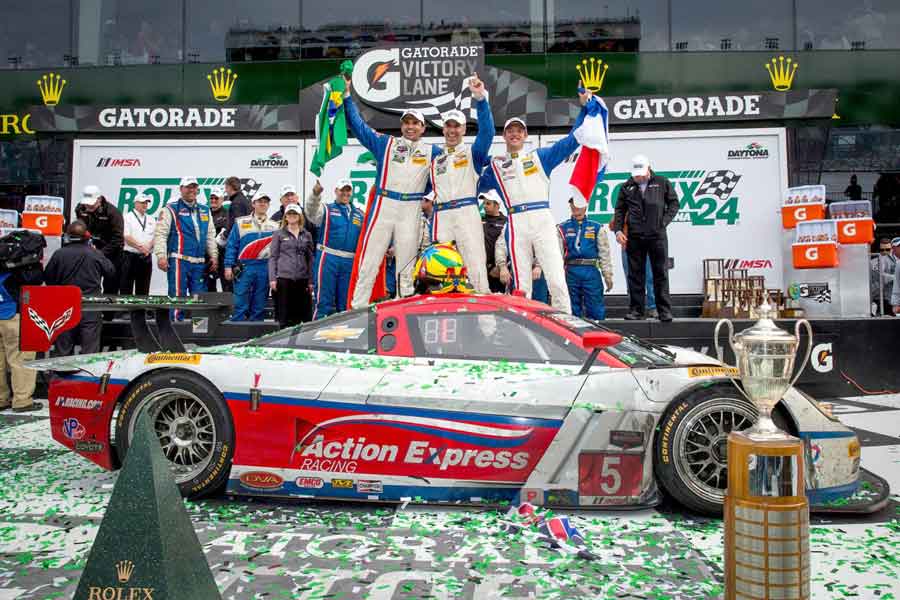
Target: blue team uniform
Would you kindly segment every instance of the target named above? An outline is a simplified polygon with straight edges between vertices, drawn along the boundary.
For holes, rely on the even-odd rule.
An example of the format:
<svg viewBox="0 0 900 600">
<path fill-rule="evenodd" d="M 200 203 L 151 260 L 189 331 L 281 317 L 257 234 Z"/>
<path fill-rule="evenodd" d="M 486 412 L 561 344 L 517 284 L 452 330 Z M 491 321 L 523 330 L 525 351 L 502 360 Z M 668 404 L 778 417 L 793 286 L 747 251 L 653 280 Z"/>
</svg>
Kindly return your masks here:
<svg viewBox="0 0 900 600">
<path fill-rule="evenodd" d="M 361 210 L 351 204 L 332 203 L 324 206 L 318 228 L 318 241 L 314 267 L 316 302 L 313 319 L 322 318 L 334 313 L 346 310 L 348 292 L 356 248 L 364 217 Z"/>
<path fill-rule="evenodd" d="M 270 244 L 273 233 L 279 229 L 279 224 L 269 219 L 261 222 L 252 214 L 237 219 L 232 228 L 226 244 L 224 268 L 233 268 L 239 260 L 243 270 L 234 284 L 234 306 L 233 321 L 260 321 L 264 319 L 264 312 L 269 290 L 268 271 L 268 261 L 270 254 Z"/>
<path fill-rule="evenodd" d="M 560 224 L 559 229 L 565 244 L 565 259 L 566 281 L 568 287 L 573 315 L 598 320 L 605 319 L 605 308 L 603 280 L 598 269 L 600 256 L 599 241 L 601 235 L 605 235 L 601 224 L 586 218 L 579 222 L 572 218 Z"/>
</svg>

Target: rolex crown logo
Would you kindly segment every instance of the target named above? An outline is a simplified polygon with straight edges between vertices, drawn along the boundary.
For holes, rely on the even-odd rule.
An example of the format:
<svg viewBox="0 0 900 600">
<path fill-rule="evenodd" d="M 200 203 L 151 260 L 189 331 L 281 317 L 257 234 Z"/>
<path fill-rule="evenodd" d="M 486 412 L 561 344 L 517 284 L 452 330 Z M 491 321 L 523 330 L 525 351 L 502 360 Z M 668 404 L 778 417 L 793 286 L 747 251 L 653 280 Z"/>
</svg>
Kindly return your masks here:
<svg viewBox="0 0 900 600">
<path fill-rule="evenodd" d="M 37 81 L 37 85 L 41 93 L 42 100 L 45 106 L 54 106 L 58 104 L 67 81 L 58 74 L 50 73 L 44 75 Z"/>
<path fill-rule="evenodd" d="M 220 102 L 226 102 L 230 97 L 237 78 L 237 74 L 232 72 L 230 68 L 221 67 L 217 69 L 213 69 L 212 73 L 208 74 L 207 78 L 210 84 L 214 99 Z"/>
<path fill-rule="evenodd" d="M 776 91 L 786 91 L 790 89 L 797 69 L 799 65 L 790 58 L 786 58 L 780 55 L 777 59 L 773 57 L 770 62 L 764 65 L 769 74 L 772 83 Z"/>
<path fill-rule="evenodd" d="M 584 87 L 592 92 L 599 92 L 603 84 L 606 72 L 609 66 L 600 59 L 596 59 L 591 57 L 589 61 L 586 59 L 582 59 L 581 64 L 575 66 L 579 74 Z"/>
<path fill-rule="evenodd" d="M 129 560 L 124 560 L 116 563 L 116 569 L 118 581 L 121 583 L 126 583 L 129 581 L 134 570 L 134 563 Z"/>
</svg>

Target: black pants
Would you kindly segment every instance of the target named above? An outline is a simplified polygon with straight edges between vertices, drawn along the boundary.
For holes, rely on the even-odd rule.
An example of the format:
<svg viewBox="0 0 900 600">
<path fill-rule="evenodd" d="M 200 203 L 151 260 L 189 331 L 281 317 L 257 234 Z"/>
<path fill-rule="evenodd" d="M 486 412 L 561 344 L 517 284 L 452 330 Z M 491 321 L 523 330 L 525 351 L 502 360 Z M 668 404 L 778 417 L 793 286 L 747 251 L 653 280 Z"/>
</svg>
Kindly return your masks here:
<svg viewBox="0 0 900 600">
<path fill-rule="evenodd" d="M 225 249 L 220 246 L 218 257 L 218 269 L 216 273 L 212 273 L 207 270 L 206 276 L 207 290 L 210 292 L 217 292 L 216 281 L 220 282 L 222 292 L 233 292 L 233 281 L 229 281 L 224 278 L 224 259 Z"/>
<path fill-rule="evenodd" d="M 97 313 L 82 313 L 81 322 L 76 327 L 61 334 L 54 343 L 55 350 L 52 356 L 73 356 L 75 344 L 81 346 L 80 353 L 84 354 L 100 352 L 101 346 L 101 339 L 102 317 Z"/>
<path fill-rule="evenodd" d="M 295 279 L 277 278 L 277 291 L 275 295 L 275 308 L 276 318 L 282 328 L 295 325 L 311 320 L 312 308 L 311 295 L 309 291 L 309 279 Z"/>
<path fill-rule="evenodd" d="M 145 256 L 141 254 L 130 252 L 124 252 L 121 264 L 121 283 L 119 293 L 125 295 L 148 295 L 152 273 L 153 264 L 151 255 Z"/>
<path fill-rule="evenodd" d="M 499 278 L 488 276 L 489 289 L 493 293 L 506 293 L 506 287 Z"/>
<path fill-rule="evenodd" d="M 668 257 L 666 234 L 656 237 L 640 237 L 629 234 L 626 249 L 629 265 L 627 281 L 631 311 L 640 314 L 644 314 L 645 308 L 646 263 L 648 255 L 653 276 L 653 285 L 657 308 L 660 316 L 671 315 L 671 310 L 667 266 Z"/>
</svg>

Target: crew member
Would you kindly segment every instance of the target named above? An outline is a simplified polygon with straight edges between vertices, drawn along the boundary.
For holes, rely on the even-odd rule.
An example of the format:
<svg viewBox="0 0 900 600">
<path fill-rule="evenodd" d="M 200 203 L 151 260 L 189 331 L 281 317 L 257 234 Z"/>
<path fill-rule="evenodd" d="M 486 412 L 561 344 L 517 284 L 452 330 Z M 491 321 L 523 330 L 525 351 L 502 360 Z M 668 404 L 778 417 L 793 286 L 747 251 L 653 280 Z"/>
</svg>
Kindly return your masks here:
<svg viewBox="0 0 900 600">
<path fill-rule="evenodd" d="M 238 218 L 231 230 L 227 242 L 224 263 L 226 280 L 234 282 L 234 311 L 231 321 L 262 321 L 269 290 L 268 261 L 270 254 L 270 245 L 273 233 L 280 229 L 280 224 L 268 218 L 270 198 L 265 195 L 254 197 L 252 204 L 254 213 Z"/>
<path fill-rule="evenodd" d="M 620 189 L 616 205 L 613 229 L 618 243 L 626 248 L 628 259 L 628 287 L 630 307 L 626 319 L 643 319 L 645 302 L 645 263 L 649 255 L 653 279 L 656 305 L 660 321 L 667 322 L 672 320 L 667 269 L 668 251 L 666 228 L 678 213 L 679 203 L 674 188 L 668 179 L 653 172 L 650 167 L 649 159 L 643 155 L 637 155 L 633 158 L 632 175 Z M 623 230 L 626 222 L 628 226 L 628 235 Z"/>
<path fill-rule="evenodd" d="M 275 308 L 276 318 L 282 328 L 298 324 L 304 321 L 304 315 L 313 313 L 308 306 L 311 301 L 311 276 L 313 269 L 314 246 L 312 237 L 304 227 L 304 218 L 302 210 L 298 204 L 285 206 L 285 215 L 278 230 L 271 239 L 268 267 L 269 284 L 275 298 Z"/>
<path fill-rule="evenodd" d="M 527 134 L 526 123 L 520 118 L 510 118 L 504 125 L 503 135 L 507 148 L 506 155 L 493 157 L 484 176 L 486 185 L 497 190 L 506 205 L 509 216 L 505 234 L 512 261 L 512 284 L 531 298 L 532 282 L 529 276 L 535 259 L 539 262 L 546 278 L 553 307 L 563 312 L 571 313 L 569 296 L 566 286 L 563 259 L 559 246 L 557 225 L 549 208 L 550 188 L 550 173 L 579 146 L 573 131 L 583 122 L 586 113 L 583 107 L 570 134 L 549 147 L 530 152 L 524 151 Z M 586 105 L 592 94 L 586 89 L 579 97 L 581 104 Z"/>
<path fill-rule="evenodd" d="M 234 175 L 226 179 L 224 187 L 227 198 L 230 204 L 228 211 L 229 216 L 228 229 L 226 236 L 230 234 L 231 227 L 237 218 L 248 215 L 252 212 L 251 205 L 242 190 L 242 185 L 240 179 Z"/>
<path fill-rule="evenodd" d="M 102 195 L 99 187 L 91 185 L 84 187 L 83 193 L 76 208 L 76 218 L 85 223 L 86 228 L 90 232 L 93 246 L 104 254 L 114 264 L 115 274 L 103 280 L 103 293 L 110 294 L 118 294 L 120 282 L 119 275 L 124 245 L 124 226 L 122 213 Z"/>
<path fill-rule="evenodd" d="M 506 287 L 500 278 L 500 267 L 496 262 L 496 255 L 495 248 L 498 238 L 502 234 L 508 218 L 500 210 L 500 199 L 495 190 L 490 190 L 479 195 L 485 215 L 482 220 L 486 259 L 486 268 L 490 291 L 494 293 L 503 293 Z"/>
<path fill-rule="evenodd" d="M 134 199 L 133 209 L 124 216 L 124 235 L 125 249 L 122 260 L 121 269 L 121 283 L 119 293 L 127 295 L 148 295 L 152 273 L 152 260 L 156 220 L 153 216 L 146 214 L 151 197 L 139 193 Z"/>
<path fill-rule="evenodd" d="M 157 225 L 154 244 L 154 251 L 159 269 L 168 273 L 168 295 L 173 297 L 190 295 L 207 291 L 204 264 L 209 260 L 209 270 L 215 272 L 218 268 L 218 250 L 214 228 L 211 224 L 210 209 L 197 201 L 198 183 L 194 177 L 183 177 L 180 182 L 180 198 L 168 204 L 161 212 Z M 175 311 L 175 317 L 181 319 L 180 311 Z"/>
<path fill-rule="evenodd" d="M 344 104 L 349 125 L 354 135 L 376 158 L 377 183 L 372 204 L 368 207 L 366 227 L 362 242 L 358 277 L 351 302 L 352 308 L 369 304 L 375 278 L 393 236 L 399 281 L 399 296 L 410 296 L 413 292 L 412 270 L 418 243 L 420 202 L 428 184 L 429 167 L 439 148 L 420 140 L 426 128 L 424 116 L 417 109 L 408 109 L 401 114 L 401 138 L 379 133 L 370 128 L 361 117 L 350 94 L 350 83 L 348 79 Z"/>
<path fill-rule="evenodd" d="M 587 204 L 582 197 L 569 199 L 571 215 L 570 219 L 560 224 L 560 234 L 565 245 L 566 280 L 570 297 L 573 315 L 598 320 L 605 320 L 604 279 L 608 290 L 613 286 L 613 273 L 608 241 L 605 227 L 597 222 L 586 218 Z"/>
<path fill-rule="evenodd" d="M 47 285 L 74 285 L 80 288 L 84 297 L 99 294 L 101 287 L 101 280 L 115 276 L 115 268 L 111 261 L 101 252 L 93 247 L 90 241 L 92 237 L 83 221 L 75 220 L 67 228 L 63 246 L 52 255 L 44 271 L 44 280 Z M 56 356 L 69 356 L 73 354 L 75 345 L 80 344 L 82 354 L 100 352 L 102 319 L 99 313 L 84 312 L 79 323 L 75 328 L 63 332 L 54 343 Z"/>
<path fill-rule="evenodd" d="M 474 144 L 470 147 L 462 141 L 466 131 L 466 116 L 462 111 L 454 109 L 443 114 L 443 131 L 445 142 L 443 150 L 431 164 L 431 182 L 434 192 L 434 213 L 431 230 L 432 240 L 436 242 L 455 242 L 467 268 L 470 281 L 478 293 L 489 293 L 483 232 L 476 194 L 480 174 L 489 161 L 489 153 L 494 133 L 494 122 L 483 83 L 475 73 L 468 79 L 468 87 L 474 99 L 478 117 L 478 132 Z"/>
<path fill-rule="evenodd" d="M 334 190 L 335 198 L 333 203 L 323 205 L 321 195 L 324 189 L 317 180 L 311 195 L 306 200 L 305 212 L 307 220 L 313 221 L 319 232 L 314 268 L 315 306 L 312 318 L 316 319 L 346 310 L 346 305 L 355 252 L 364 215 L 360 209 L 351 203 L 352 183 L 349 179 L 339 179 Z"/>
<path fill-rule="evenodd" d="M 216 187 L 211 190 L 209 196 L 210 212 L 215 230 L 218 252 L 217 269 L 206 274 L 207 283 L 207 291 L 216 292 L 218 281 L 223 292 L 233 292 L 233 283 L 224 279 L 224 250 L 230 230 L 230 217 L 228 211 L 224 206 L 224 192 L 222 188 Z"/>
</svg>

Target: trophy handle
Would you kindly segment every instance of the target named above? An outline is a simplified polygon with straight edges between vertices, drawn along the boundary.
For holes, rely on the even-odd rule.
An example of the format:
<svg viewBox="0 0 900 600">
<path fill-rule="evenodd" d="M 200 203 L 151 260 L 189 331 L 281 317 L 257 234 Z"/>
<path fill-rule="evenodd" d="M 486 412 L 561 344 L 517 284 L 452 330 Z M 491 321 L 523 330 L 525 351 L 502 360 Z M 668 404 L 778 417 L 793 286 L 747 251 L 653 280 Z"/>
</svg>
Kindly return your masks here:
<svg viewBox="0 0 900 600">
<path fill-rule="evenodd" d="M 731 321 L 727 319 L 720 319 L 717 323 L 714 332 L 714 342 L 717 358 L 720 362 L 724 362 L 724 355 L 723 348 L 725 347 L 718 344 L 720 330 L 723 324 L 728 328 L 728 343 L 734 353 L 734 347 L 732 342 L 734 334 L 733 325 Z M 737 356 L 736 351 L 734 356 Z"/>
<path fill-rule="evenodd" d="M 813 334 L 810 323 L 805 319 L 799 319 L 795 325 L 795 334 L 799 345 L 801 325 L 805 327 L 808 336 L 808 340 L 806 352 L 804 359 L 797 373 L 790 383 L 789 387 L 793 387 L 796 382 L 804 370 L 809 361 L 809 360 L 813 346 Z"/>
</svg>

